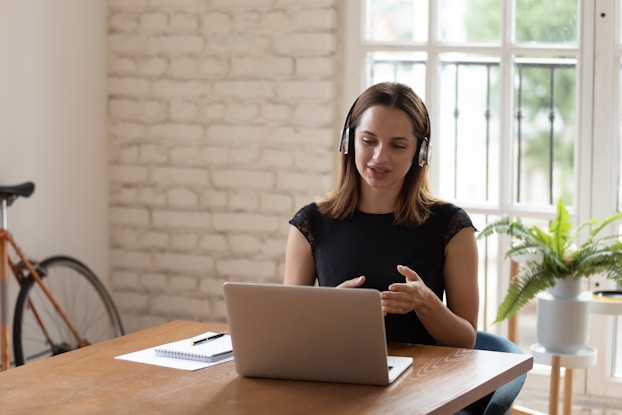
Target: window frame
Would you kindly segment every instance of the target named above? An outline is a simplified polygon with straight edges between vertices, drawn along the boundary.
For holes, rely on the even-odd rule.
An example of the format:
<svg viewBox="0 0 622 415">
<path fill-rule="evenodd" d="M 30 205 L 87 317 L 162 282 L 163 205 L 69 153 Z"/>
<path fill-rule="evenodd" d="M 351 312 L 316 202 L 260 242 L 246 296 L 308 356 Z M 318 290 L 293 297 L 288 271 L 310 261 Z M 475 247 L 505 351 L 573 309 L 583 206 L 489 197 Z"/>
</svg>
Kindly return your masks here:
<svg viewBox="0 0 622 415">
<path fill-rule="evenodd" d="M 622 59 L 621 45 L 615 46 L 613 40 L 620 39 L 619 4 L 621 0 L 600 0 L 590 1 L 578 0 L 578 45 L 541 48 L 511 43 L 513 27 L 503 23 L 511 20 L 513 1 L 500 1 L 502 17 L 500 44 L 491 46 L 459 46 L 464 52 L 485 54 L 495 51 L 500 56 L 501 92 L 499 113 L 500 125 L 499 162 L 506 167 L 499 183 L 499 205 L 484 207 L 455 201 L 471 214 L 498 215 L 506 213 L 515 216 L 527 215 L 536 218 L 548 219 L 553 216 L 555 206 L 540 209 L 515 205 L 513 201 L 515 168 L 510 149 L 514 137 L 515 119 L 512 113 L 513 93 L 513 56 L 546 54 L 573 55 L 577 62 L 577 140 L 575 144 L 575 200 L 569 212 L 578 223 L 593 217 L 604 217 L 617 209 L 618 177 L 609 172 L 620 171 L 619 105 L 617 101 L 619 82 L 616 66 Z M 342 101 L 338 107 L 338 120 L 342 119 L 348 107 L 366 86 L 366 52 L 376 50 L 407 51 L 423 51 L 427 53 L 426 90 L 424 100 L 427 104 L 431 122 L 434 127 L 440 111 L 439 57 L 442 52 L 456 49 L 456 45 L 442 45 L 437 42 L 436 17 L 439 13 L 437 1 L 429 1 L 430 22 L 428 26 L 428 43 L 424 44 L 388 46 L 384 43 L 364 42 L 363 0 L 345 0 L 343 18 L 343 68 Z M 600 352 L 597 367 L 586 370 L 586 377 L 575 377 L 575 388 L 595 395 L 622 396 L 622 383 L 602 376 L 610 359 L 606 357 L 608 333 L 612 324 L 599 331 L 593 319 L 590 341 Z M 429 173 L 432 190 L 438 190 L 441 171 L 438 153 L 433 153 Z M 508 286 L 508 278 L 502 278 L 496 289 L 497 298 L 502 298 Z M 499 261 L 497 275 L 509 276 L 509 261 Z M 501 334 L 507 333 L 507 324 L 503 322 L 488 328 Z M 593 279 L 590 286 L 611 287 L 610 282 Z M 499 238 L 498 252 L 505 252 L 508 246 L 507 239 Z M 548 380 L 536 380 L 533 387 L 548 387 Z M 548 379 L 548 373 L 542 369 L 539 373 Z M 484 310 L 497 307 L 485 305 Z M 438 136 L 433 134 L 432 145 Z"/>
</svg>

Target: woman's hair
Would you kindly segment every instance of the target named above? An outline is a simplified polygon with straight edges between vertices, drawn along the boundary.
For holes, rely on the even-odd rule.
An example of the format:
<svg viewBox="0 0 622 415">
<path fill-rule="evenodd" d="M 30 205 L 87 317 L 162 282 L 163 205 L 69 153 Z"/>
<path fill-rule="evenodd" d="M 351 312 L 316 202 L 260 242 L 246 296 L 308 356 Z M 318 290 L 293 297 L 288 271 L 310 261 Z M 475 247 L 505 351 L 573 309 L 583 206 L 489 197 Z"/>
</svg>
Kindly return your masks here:
<svg viewBox="0 0 622 415">
<path fill-rule="evenodd" d="M 365 90 L 354 103 L 348 114 L 345 121 L 343 134 L 353 136 L 347 129 L 353 130 L 359 125 L 361 114 L 370 107 L 379 105 L 397 109 L 405 112 L 412 122 L 413 133 L 421 142 L 425 137 L 429 140 L 431 129 L 427 110 L 422 100 L 410 87 L 404 84 L 392 82 L 387 82 L 374 85 Z M 426 221 L 430 214 L 431 206 L 441 201 L 431 194 L 427 177 L 428 165 L 420 166 L 417 161 L 419 155 L 417 150 L 411 167 L 406 175 L 395 206 L 395 223 L 417 226 Z M 335 189 L 324 199 L 318 202 L 319 210 L 333 219 L 344 219 L 351 216 L 358 205 L 360 196 L 360 176 L 355 165 L 354 146 L 352 142 L 348 144 L 346 136 L 345 144 L 349 150 L 340 156 L 341 166 L 338 181 Z"/>
</svg>

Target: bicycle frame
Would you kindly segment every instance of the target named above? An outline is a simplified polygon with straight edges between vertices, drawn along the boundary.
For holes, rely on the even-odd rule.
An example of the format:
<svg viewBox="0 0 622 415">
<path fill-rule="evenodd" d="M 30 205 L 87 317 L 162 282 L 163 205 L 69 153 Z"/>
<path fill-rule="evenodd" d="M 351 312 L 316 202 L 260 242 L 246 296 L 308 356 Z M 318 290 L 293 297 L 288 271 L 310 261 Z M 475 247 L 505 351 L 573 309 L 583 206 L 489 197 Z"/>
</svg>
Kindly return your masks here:
<svg viewBox="0 0 622 415">
<path fill-rule="evenodd" d="M 23 252 L 17 245 L 7 229 L 7 222 L 6 213 L 7 207 L 6 200 L 2 200 L 2 226 L 0 229 L 0 285 L 1 295 L 0 300 L 1 306 L 0 310 L 1 314 L 1 335 L 0 346 L 2 349 L 2 370 L 8 370 L 10 366 L 9 325 L 8 294 L 8 271 L 10 268 L 21 287 L 21 279 L 17 267 L 11 260 L 9 256 L 9 246 L 13 249 L 25 267 L 49 300 L 78 343 L 79 347 L 84 347 L 89 345 L 88 341 L 81 339 L 77 332 L 60 307 L 47 287 L 43 282 L 42 278 L 31 263 L 25 256 Z M 48 343 L 53 344 L 33 304 L 29 303 L 36 320 L 41 328 Z"/>
</svg>

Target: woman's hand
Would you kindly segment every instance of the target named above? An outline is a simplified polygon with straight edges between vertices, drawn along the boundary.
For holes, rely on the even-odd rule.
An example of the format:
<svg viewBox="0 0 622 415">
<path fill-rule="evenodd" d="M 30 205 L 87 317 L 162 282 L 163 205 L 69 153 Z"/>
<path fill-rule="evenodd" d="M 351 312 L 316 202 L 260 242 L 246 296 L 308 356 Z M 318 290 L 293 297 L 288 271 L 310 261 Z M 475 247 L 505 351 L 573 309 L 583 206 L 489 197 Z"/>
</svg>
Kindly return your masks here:
<svg viewBox="0 0 622 415">
<path fill-rule="evenodd" d="M 349 280 L 347 280 L 337 286 L 336 288 L 357 288 L 363 285 L 365 281 L 365 276 L 360 276 Z"/>
<path fill-rule="evenodd" d="M 405 283 L 396 283 L 392 284 L 388 287 L 388 291 L 381 292 L 381 299 L 382 309 L 385 314 L 389 313 L 396 314 L 404 314 L 417 309 L 421 306 L 427 304 L 430 295 L 434 295 L 431 290 L 427 287 L 418 274 L 413 270 L 408 267 L 399 264 L 397 267 L 398 272 L 405 277 Z"/>
</svg>

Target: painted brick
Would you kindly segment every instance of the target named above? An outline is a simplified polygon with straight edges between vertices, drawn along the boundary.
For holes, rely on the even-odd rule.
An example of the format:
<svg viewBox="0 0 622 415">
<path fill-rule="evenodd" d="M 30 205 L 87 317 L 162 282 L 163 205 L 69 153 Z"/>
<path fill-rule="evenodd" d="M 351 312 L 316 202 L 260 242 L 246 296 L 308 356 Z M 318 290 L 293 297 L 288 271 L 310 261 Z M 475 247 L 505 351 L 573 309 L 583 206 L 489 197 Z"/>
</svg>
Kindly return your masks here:
<svg viewBox="0 0 622 415">
<path fill-rule="evenodd" d="M 204 0 L 108 0 L 108 150 L 110 178 L 109 191 L 111 289 L 128 332 L 177 319 L 227 321 L 221 285 L 227 280 L 278 282 L 282 280 L 286 239 L 290 226 L 287 222 L 298 208 L 326 192 L 332 185 L 339 125 L 335 117 L 341 87 L 337 64 L 338 8 L 343 6 L 335 0 L 210 0 L 208 8 Z"/>
<path fill-rule="evenodd" d="M 279 218 L 273 216 L 256 214 L 240 213 L 225 213 L 215 212 L 213 215 L 213 226 L 215 230 L 226 232 L 240 232 L 240 231 L 253 233 L 254 232 L 273 232 L 278 229 Z"/>
<path fill-rule="evenodd" d="M 334 59 L 326 57 L 301 57 L 295 60 L 295 74 L 302 76 L 320 76 L 327 77 L 335 72 L 335 63 Z"/>
<path fill-rule="evenodd" d="M 146 273 L 141 275 L 139 280 L 142 287 L 146 290 L 152 292 L 164 292 L 167 288 L 167 276 L 162 273 Z"/>
<path fill-rule="evenodd" d="M 160 32 L 164 28 L 168 27 L 168 15 L 163 12 L 159 11 L 155 12 L 146 13 L 140 16 L 139 21 L 139 25 L 138 29 L 144 32 Z"/>
<path fill-rule="evenodd" d="M 162 163 L 168 160 L 167 148 L 160 144 L 152 144 L 144 143 L 139 146 L 139 162 L 144 163 Z"/>
<path fill-rule="evenodd" d="M 138 226 L 143 225 L 148 225 L 150 221 L 149 216 L 149 210 L 142 208 L 128 208 L 114 207 L 110 209 L 110 215 L 112 219 L 112 224 L 121 224 Z"/>
<path fill-rule="evenodd" d="M 279 97 L 286 100 L 297 99 L 312 100 L 312 101 L 328 99 L 332 97 L 334 93 L 334 86 L 332 82 L 326 81 L 303 81 L 294 80 L 290 81 L 280 82 L 278 85 L 277 92 Z"/>
<path fill-rule="evenodd" d="M 136 272 L 126 271 L 121 271 L 112 273 L 111 278 L 112 286 L 116 289 L 127 289 L 132 291 L 136 291 L 140 288 L 139 281 L 139 277 Z"/>
<path fill-rule="evenodd" d="M 168 183 L 192 185 L 204 185 L 209 181 L 207 169 L 201 168 L 169 167 L 152 168 L 150 177 L 152 181 L 159 184 Z"/>
<path fill-rule="evenodd" d="M 197 73 L 199 65 L 198 64 L 196 58 L 193 58 L 184 56 L 182 57 L 171 59 L 169 66 L 169 70 L 171 75 L 178 77 L 186 77 L 191 76 Z"/>
<path fill-rule="evenodd" d="M 142 117 L 145 122 L 153 121 L 154 122 L 160 122 L 166 120 L 168 113 L 168 109 L 169 105 L 164 101 L 152 100 L 148 100 L 143 103 L 143 117 Z"/>
<path fill-rule="evenodd" d="M 131 77 L 110 77 L 108 80 L 108 90 L 111 95 L 132 96 L 141 96 L 146 94 L 149 90 L 150 86 L 149 81 L 141 78 Z"/>
<path fill-rule="evenodd" d="M 269 149 L 265 149 L 262 153 L 260 165 L 264 166 L 280 168 L 287 168 L 293 166 L 293 155 L 291 151 L 283 150 Z"/>
<path fill-rule="evenodd" d="M 124 9 L 128 10 L 137 9 L 142 9 L 146 7 L 148 3 L 148 0 L 108 0 L 108 6 L 112 9 Z"/>
<path fill-rule="evenodd" d="M 249 189 L 247 188 L 260 189 L 268 189 L 273 187 L 275 179 L 273 173 L 269 172 L 262 172 L 251 170 L 240 170 L 224 169 L 222 170 L 214 170 L 212 174 L 212 180 L 215 186 L 222 188 Z"/>
<path fill-rule="evenodd" d="M 113 51 L 119 53 L 140 53 L 148 48 L 148 36 L 144 35 L 128 34 L 117 34 L 108 34 L 108 47 Z"/>
<path fill-rule="evenodd" d="M 329 125 L 333 119 L 333 113 L 330 108 L 330 106 L 325 103 L 301 103 L 297 105 L 292 117 L 293 120 L 297 121 L 299 125 L 307 125 L 311 126 L 316 125 Z"/>
<path fill-rule="evenodd" d="M 139 58 L 135 60 L 136 64 L 136 75 L 151 77 L 153 77 L 165 74 L 168 68 L 168 60 L 162 57 L 152 56 L 153 57 Z"/>
<path fill-rule="evenodd" d="M 226 80 L 214 83 L 213 93 L 216 97 L 239 98 L 247 99 L 260 98 L 272 98 L 276 97 L 276 86 L 275 82 L 261 80 L 253 81 L 255 80 L 235 81 Z"/>
<path fill-rule="evenodd" d="M 178 315 L 183 317 L 189 319 L 197 315 L 197 310 L 206 310 L 209 306 L 209 300 L 202 298 L 194 298 L 181 295 L 156 295 L 150 303 L 150 307 L 153 312 L 164 315 Z"/>
<path fill-rule="evenodd" d="M 201 52 L 205 46 L 205 39 L 199 35 L 164 35 L 160 36 L 150 37 L 148 41 L 150 50 L 163 53 L 173 53 L 177 54 L 186 53 L 194 53 Z"/>
<path fill-rule="evenodd" d="M 169 281 L 169 285 L 171 292 L 179 293 L 188 292 L 192 292 L 196 291 L 198 284 L 197 279 L 193 277 L 183 276 L 172 276 Z"/>
<path fill-rule="evenodd" d="M 230 252 L 227 237 L 222 234 L 205 234 L 200 237 L 198 246 L 201 251 L 207 251 L 213 254 L 216 253 L 226 253 Z"/>
<path fill-rule="evenodd" d="M 163 79 L 161 80 L 154 81 L 153 86 L 153 90 L 156 95 L 167 98 L 200 98 L 210 93 L 209 92 L 208 84 L 203 81 L 195 80 L 181 80 Z"/>
<path fill-rule="evenodd" d="M 197 119 L 199 112 L 199 108 L 197 104 L 192 102 L 171 102 L 170 113 L 171 119 L 178 122 L 183 121 L 193 121 Z"/>
<path fill-rule="evenodd" d="M 213 269 L 214 265 L 214 260 L 203 255 L 180 254 L 166 253 L 157 253 L 159 254 L 154 256 L 154 265 L 162 269 L 172 271 L 176 273 L 182 273 L 189 272 L 199 274 Z"/>
<path fill-rule="evenodd" d="M 292 33 L 284 34 L 280 33 L 274 37 L 274 46 L 276 51 L 283 54 L 292 53 L 299 53 L 303 55 L 329 54 L 335 52 L 336 42 L 335 35 L 330 33 Z"/>
<path fill-rule="evenodd" d="M 144 247 L 151 248 L 165 248 L 169 246 L 169 237 L 166 232 L 158 231 L 148 231 L 144 233 L 141 239 L 141 242 Z"/>
<path fill-rule="evenodd" d="M 204 126 L 197 124 L 165 123 L 167 124 L 158 124 L 148 127 L 147 135 L 151 137 L 185 140 L 202 140 L 204 133 Z"/>
<path fill-rule="evenodd" d="M 111 262 L 114 268 L 125 269 L 147 269 L 152 265 L 150 253 L 128 250 L 112 249 L 111 254 L 112 258 Z"/>
<path fill-rule="evenodd" d="M 142 183 L 146 179 L 148 170 L 144 167 L 133 165 L 114 165 L 110 168 L 112 179 L 119 182 L 130 183 Z M 119 152 L 119 162 L 137 162 L 139 159 L 139 145 L 128 145 L 126 146 L 122 146 Z"/>
<path fill-rule="evenodd" d="M 139 196 L 142 203 L 148 206 L 166 206 L 166 196 L 165 192 L 161 189 L 148 186 L 144 186 L 139 191 Z"/>
<path fill-rule="evenodd" d="M 258 210 L 259 206 L 259 199 L 257 195 L 246 192 L 242 193 L 234 193 L 230 194 L 228 207 L 234 210 L 244 211 L 248 211 L 253 212 Z"/>
<path fill-rule="evenodd" d="M 269 212 L 277 212 L 281 213 L 290 212 L 293 208 L 293 199 L 291 195 L 285 194 L 278 194 L 262 193 L 260 196 L 260 206 L 262 210 Z"/>
<path fill-rule="evenodd" d="M 140 311 L 144 310 L 149 302 L 149 295 L 145 293 L 142 293 L 125 291 L 118 293 L 115 297 L 115 305 L 122 311 Z"/>
<path fill-rule="evenodd" d="M 213 208 L 223 208 L 227 206 L 228 197 L 228 193 L 223 190 L 215 190 L 212 189 L 205 191 L 201 197 L 201 202 L 202 206 Z"/>
<path fill-rule="evenodd" d="M 111 227 L 111 237 L 112 245 L 116 247 L 134 247 L 138 245 L 139 237 L 137 230 L 134 228 L 129 228 L 122 225 L 114 225 L 114 223 Z"/>
<path fill-rule="evenodd" d="M 200 16 L 186 13 L 175 13 L 170 20 L 170 26 L 169 24 L 171 30 L 178 30 L 183 32 L 187 32 L 196 33 L 200 27 Z"/>
<path fill-rule="evenodd" d="M 157 210 L 152 213 L 152 219 L 155 226 L 161 227 L 184 229 L 190 228 L 191 229 L 210 229 L 211 219 L 210 213 L 204 212 L 173 211 L 171 210 Z"/>
<path fill-rule="evenodd" d="M 202 16 L 202 20 L 201 22 L 203 31 L 206 33 L 225 33 L 229 32 L 232 28 L 233 24 L 233 20 L 232 16 L 227 13 L 219 12 L 210 12 L 212 13 L 207 13 Z"/>
<path fill-rule="evenodd" d="M 188 233 L 173 232 L 171 236 L 171 248 L 174 250 L 183 252 L 186 251 L 194 251 L 197 246 L 198 238 L 196 234 Z"/>
<path fill-rule="evenodd" d="M 195 191 L 183 188 L 175 188 L 167 191 L 168 205 L 174 208 L 190 208 L 198 206 L 198 197 Z"/>
<path fill-rule="evenodd" d="M 111 125 L 111 132 L 112 134 L 122 138 L 137 138 L 141 139 L 145 137 L 147 133 L 147 127 L 143 124 L 132 122 L 113 122 Z"/>
<path fill-rule="evenodd" d="M 260 261 L 262 260 L 232 259 L 223 259 L 216 262 L 216 269 L 218 274 L 224 276 L 247 277 L 265 279 L 275 278 L 276 274 L 276 262 L 269 260 Z"/>
</svg>

